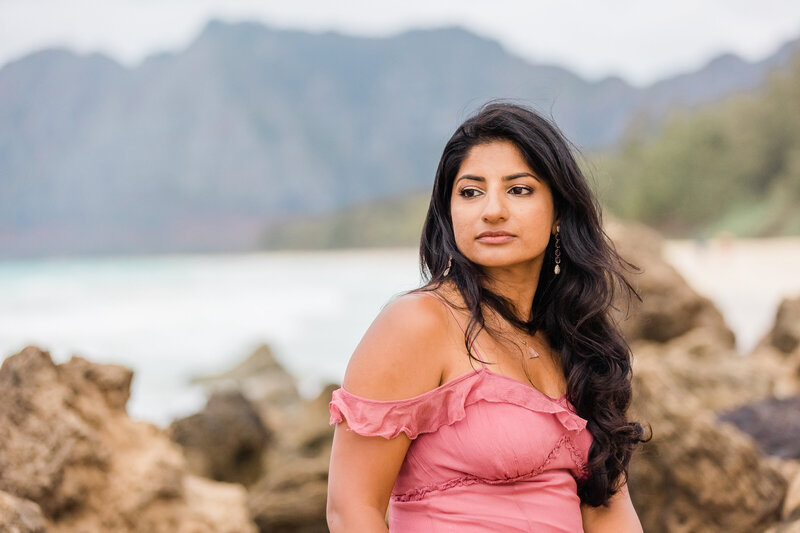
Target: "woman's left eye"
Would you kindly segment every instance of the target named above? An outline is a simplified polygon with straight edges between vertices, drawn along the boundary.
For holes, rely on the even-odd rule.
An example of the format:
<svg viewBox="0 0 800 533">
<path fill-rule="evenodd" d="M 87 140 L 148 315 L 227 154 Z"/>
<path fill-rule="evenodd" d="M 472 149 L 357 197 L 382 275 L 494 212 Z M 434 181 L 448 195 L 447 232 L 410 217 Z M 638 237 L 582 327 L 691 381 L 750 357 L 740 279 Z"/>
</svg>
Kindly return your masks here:
<svg viewBox="0 0 800 533">
<path fill-rule="evenodd" d="M 530 187 L 522 186 L 515 186 L 511 188 L 508 191 L 515 195 L 524 195 L 529 194 L 533 191 Z"/>
</svg>

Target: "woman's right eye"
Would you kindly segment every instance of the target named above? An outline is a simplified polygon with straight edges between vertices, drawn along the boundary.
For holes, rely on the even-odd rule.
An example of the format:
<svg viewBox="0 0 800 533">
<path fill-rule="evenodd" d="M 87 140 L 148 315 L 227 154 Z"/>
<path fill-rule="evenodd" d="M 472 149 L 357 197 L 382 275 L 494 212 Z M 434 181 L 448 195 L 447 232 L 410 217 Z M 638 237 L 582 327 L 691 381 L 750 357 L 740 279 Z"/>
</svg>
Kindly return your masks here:
<svg viewBox="0 0 800 533">
<path fill-rule="evenodd" d="M 481 193 L 478 189 L 470 188 L 464 188 L 459 191 L 459 195 L 466 198 L 471 198 L 476 196 Z"/>
</svg>

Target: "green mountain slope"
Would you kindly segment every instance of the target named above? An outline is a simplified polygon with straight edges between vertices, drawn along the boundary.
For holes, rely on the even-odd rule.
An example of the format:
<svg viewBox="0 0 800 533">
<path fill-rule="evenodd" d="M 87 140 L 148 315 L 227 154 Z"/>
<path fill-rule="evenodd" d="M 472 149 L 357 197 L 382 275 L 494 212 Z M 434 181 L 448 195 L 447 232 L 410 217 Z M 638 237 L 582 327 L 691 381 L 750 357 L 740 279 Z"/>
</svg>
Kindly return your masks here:
<svg viewBox="0 0 800 533">
<path fill-rule="evenodd" d="M 800 40 L 791 41 L 762 61 L 752 62 L 725 55 L 700 69 L 638 89 L 617 78 L 590 81 L 556 65 L 532 63 L 509 53 L 498 43 L 455 27 L 412 31 L 385 38 L 358 38 L 330 32 L 310 33 L 266 27 L 260 24 L 211 22 L 186 50 L 153 56 L 129 69 L 105 57 L 48 49 L 0 67 L 0 257 L 61 254 L 252 250 L 265 225 L 293 217 L 318 215 L 352 205 L 405 195 L 428 187 L 442 146 L 456 125 L 483 101 L 497 97 L 521 99 L 552 115 L 572 140 L 583 147 L 609 147 L 619 140 L 631 117 L 643 110 L 659 119 L 673 106 L 696 107 L 735 92 L 756 88 L 770 70 L 783 67 L 788 53 L 800 47 Z"/>
<path fill-rule="evenodd" d="M 725 231 L 741 236 L 758 236 L 800 234 L 800 56 L 790 67 L 773 75 L 760 91 L 732 98 L 697 113 L 679 115 L 670 120 L 657 135 L 648 137 L 631 128 L 619 149 L 598 159 L 604 196 L 609 206 L 617 215 L 647 223 L 670 235 L 706 237 Z"/>
<path fill-rule="evenodd" d="M 339 248 L 388 247 L 414 247 L 418 246 L 425 215 L 427 211 L 430 192 L 419 193 L 382 201 L 364 204 L 330 214 L 310 217 L 299 217 L 270 224 L 263 233 L 258 244 L 265 249 L 316 249 Z"/>
<path fill-rule="evenodd" d="M 673 237 L 708 237 L 724 232 L 742 236 L 800 235 L 800 55 L 791 67 L 772 76 L 760 91 L 731 98 L 719 104 L 691 113 L 687 111 L 674 117 L 653 135 L 650 124 L 632 127 L 620 147 L 611 151 L 589 154 L 583 162 L 590 180 L 607 209 L 614 215 L 646 223 Z M 425 192 L 388 201 L 363 204 L 328 215 L 297 219 L 270 226 L 259 243 L 266 249 L 395 246 L 417 246 L 430 193 Z"/>
</svg>

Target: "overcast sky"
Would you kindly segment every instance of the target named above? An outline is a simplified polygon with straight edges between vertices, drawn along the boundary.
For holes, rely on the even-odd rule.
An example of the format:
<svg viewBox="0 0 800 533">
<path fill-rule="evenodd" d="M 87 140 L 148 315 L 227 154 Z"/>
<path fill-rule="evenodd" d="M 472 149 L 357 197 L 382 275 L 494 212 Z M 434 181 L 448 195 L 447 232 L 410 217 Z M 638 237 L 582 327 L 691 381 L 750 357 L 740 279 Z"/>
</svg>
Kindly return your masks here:
<svg viewBox="0 0 800 533">
<path fill-rule="evenodd" d="M 62 46 L 82 52 L 99 50 L 131 66 L 150 53 L 166 50 L 179 50 L 189 43 L 211 17 L 227 20 L 258 20 L 270 25 L 315 31 L 334 30 L 353 35 L 382 36 L 413 28 L 459 25 L 500 42 L 510 51 L 532 61 L 558 63 L 592 79 L 616 74 L 639 86 L 667 76 L 698 68 L 720 52 L 734 52 L 749 60 L 761 59 L 787 40 L 800 36 L 800 0 L 534 0 L 456 1 L 412 0 L 396 1 L 363 0 L 0 0 L 0 65 L 43 47 Z"/>
</svg>

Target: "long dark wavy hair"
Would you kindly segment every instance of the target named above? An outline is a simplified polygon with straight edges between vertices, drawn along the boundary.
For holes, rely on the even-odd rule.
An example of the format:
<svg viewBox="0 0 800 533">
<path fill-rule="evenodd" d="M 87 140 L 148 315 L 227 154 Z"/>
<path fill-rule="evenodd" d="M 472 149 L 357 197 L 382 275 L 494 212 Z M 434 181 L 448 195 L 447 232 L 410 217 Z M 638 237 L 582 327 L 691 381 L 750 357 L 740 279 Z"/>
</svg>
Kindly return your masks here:
<svg viewBox="0 0 800 533">
<path fill-rule="evenodd" d="M 580 501 L 593 506 L 605 505 L 626 479 L 629 461 L 636 446 L 645 440 L 643 426 L 627 419 L 626 412 L 631 400 L 631 364 L 630 349 L 610 314 L 620 292 L 627 299 L 639 296 L 624 277 L 624 272 L 639 270 L 620 257 L 603 228 L 600 208 L 572 153 L 571 146 L 555 125 L 526 106 L 494 100 L 485 105 L 459 127 L 446 144 L 436 172 L 432 195 L 421 238 L 420 266 L 425 284 L 418 290 L 433 290 L 447 279 L 455 283 L 470 313 L 465 345 L 470 357 L 475 359 L 470 344 L 485 326 L 482 305 L 490 306 L 512 325 L 531 334 L 542 331 L 560 357 L 567 383 L 567 396 L 579 416 L 589 421 L 587 427 L 593 437 L 587 466 L 588 474 L 577 482 Z M 528 320 L 519 320 L 508 300 L 488 289 L 484 272 L 460 252 L 456 245 L 450 211 L 453 183 L 463 161 L 472 147 L 497 140 L 510 141 L 517 147 L 532 170 L 549 185 L 560 226 L 561 250 L 560 275 L 554 275 L 554 239 L 552 235 L 545 252 L 543 265 Z M 446 278 L 445 273 L 450 257 L 452 264 Z"/>
</svg>

